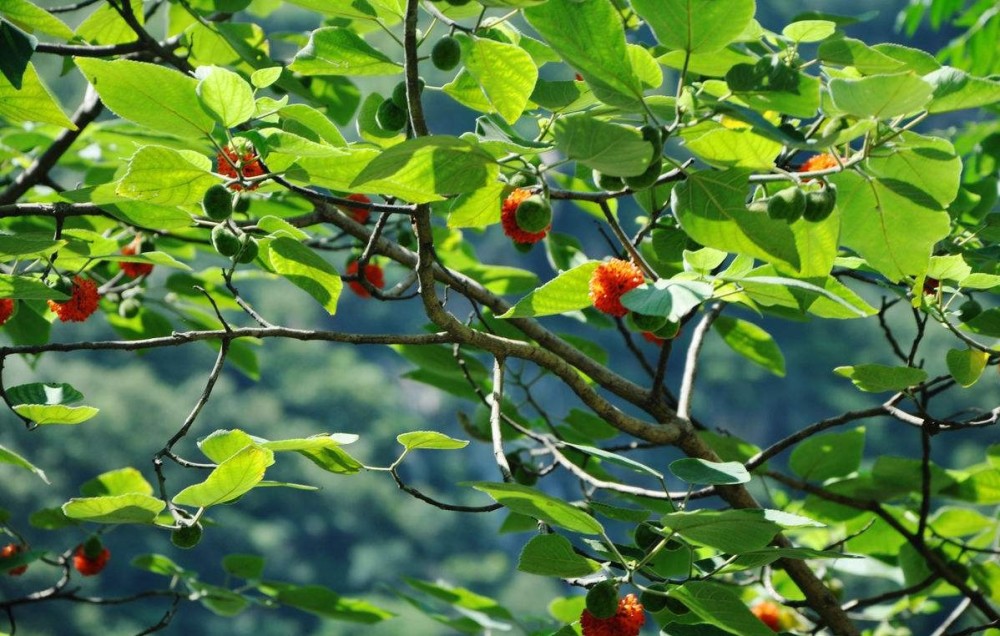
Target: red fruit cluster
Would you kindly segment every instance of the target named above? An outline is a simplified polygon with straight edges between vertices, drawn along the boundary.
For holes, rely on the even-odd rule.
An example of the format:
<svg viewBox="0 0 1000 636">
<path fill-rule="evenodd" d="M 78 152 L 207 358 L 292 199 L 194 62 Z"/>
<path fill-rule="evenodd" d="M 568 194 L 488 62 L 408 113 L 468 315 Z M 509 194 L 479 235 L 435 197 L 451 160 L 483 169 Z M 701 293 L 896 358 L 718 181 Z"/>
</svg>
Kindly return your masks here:
<svg viewBox="0 0 1000 636">
<path fill-rule="evenodd" d="M 149 275 L 152 271 L 154 266 L 150 263 L 124 262 L 119 263 L 121 271 L 129 278 L 136 278 Z M 141 253 L 141 237 L 137 236 L 132 242 L 122 248 L 121 253 L 127 256 L 132 256 Z"/>
<path fill-rule="evenodd" d="M 49 307 L 58 317 L 63 322 L 73 321 L 83 322 L 98 309 L 99 297 L 96 282 L 76 275 L 73 280 L 71 297 L 68 301 L 61 303 L 51 300 L 47 301 Z"/>
<path fill-rule="evenodd" d="M 217 172 L 231 179 L 239 178 L 242 173 L 242 178 L 250 178 L 263 175 L 265 171 L 254 148 L 249 145 L 239 153 L 230 146 L 225 146 L 217 155 Z M 235 191 L 248 190 L 255 190 L 259 187 L 259 183 L 253 183 L 246 186 L 238 182 L 228 185 L 230 189 Z"/>
<path fill-rule="evenodd" d="M 781 608 L 775 603 L 768 601 L 764 601 L 752 607 L 751 612 L 768 627 L 775 632 L 781 631 Z"/>
<path fill-rule="evenodd" d="M 592 275 L 589 285 L 589 295 L 595 307 L 600 311 L 613 316 L 622 317 L 630 311 L 620 302 L 621 296 L 644 283 L 644 276 L 641 270 L 632 262 L 618 259 L 613 259 L 599 265 Z"/>
<path fill-rule="evenodd" d="M 385 283 L 383 270 L 379 265 L 372 263 L 367 263 L 364 269 L 364 279 L 372 286 L 378 289 L 382 289 Z M 372 295 L 367 288 L 360 282 L 356 280 L 352 280 L 348 284 L 354 293 L 363 298 L 367 298 Z M 346 272 L 348 276 L 357 277 L 359 270 L 359 265 L 358 261 L 352 261 L 348 264 Z"/>
<path fill-rule="evenodd" d="M 344 205 L 340 207 L 344 212 L 351 216 L 355 222 L 362 224 L 367 223 L 370 217 L 370 209 L 366 207 Z M 346 198 L 352 201 L 365 204 L 371 204 L 372 202 L 368 196 L 358 193 L 351 193 Z"/>
<path fill-rule="evenodd" d="M 645 620 L 643 607 L 634 594 L 629 594 L 619 600 L 618 608 L 614 616 L 603 619 L 594 617 L 588 610 L 584 610 L 580 618 L 583 636 L 637 636 Z"/>
<path fill-rule="evenodd" d="M 516 210 L 523 201 L 532 195 L 532 191 L 522 188 L 515 188 L 503 201 L 501 212 L 501 222 L 504 233 L 517 243 L 529 245 L 544 239 L 549 230 L 538 232 L 526 232 L 518 226 L 516 219 Z"/>
<path fill-rule="evenodd" d="M 73 566 L 82 576 L 93 576 L 99 573 L 106 567 L 111 555 L 110 550 L 106 547 L 102 547 L 96 555 L 91 556 L 87 554 L 84 544 L 79 544 L 75 550 L 73 557 Z"/>
<path fill-rule="evenodd" d="M 11 558 L 24 551 L 24 547 L 18 544 L 12 543 L 0 548 L 0 567 L 2 567 L 2 561 L 5 559 Z M 24 565 L 11 569 L 6 573 L 10 576 L 21 576 L 27 569 L 28 565 Z"/>
<path fill-rule="evenodd" d="M 14 299 L 2 298 L 0 301 L 0 327 L 7 322 L 13 314 L 15 306 Z"/>
<path fill-rule="evenodd" d="M 840 164 L 835 156 L 829 153 L 823 153 L 814 155 L 805 161 L 798 169 L 799 172 L 809 172 L 829 169 L 839 167 Z"/>
</svg>

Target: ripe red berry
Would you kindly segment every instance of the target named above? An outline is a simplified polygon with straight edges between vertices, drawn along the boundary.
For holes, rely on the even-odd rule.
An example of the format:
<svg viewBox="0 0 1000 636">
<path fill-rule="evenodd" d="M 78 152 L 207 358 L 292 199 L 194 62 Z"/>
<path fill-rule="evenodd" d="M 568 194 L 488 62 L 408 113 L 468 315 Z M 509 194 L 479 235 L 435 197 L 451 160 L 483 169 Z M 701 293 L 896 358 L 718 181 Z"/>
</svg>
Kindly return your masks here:
<svg viewBox="0 0 1000 636">
<path fill-rule="evenodd" d="M 365 224 L 369 220 L 370 214 L 370 209 L 366 207 L 345 205 L 340 208 L 346 213 L 352 217 L 354 221 L 361 224 Z M 351 193 L 346 198 L 352 201 L 367 204 L 373 203 L 368 196 L 358 193 Z"/>
<path fill-rule="evenodd" d="M 381 290 L 384 286 L 384 274 L 382 268 L 378 265 L 373 263 L 369 263 L 365 265 L 364 274 L 364 279 L 372 286 Z M 356 280 L 351 280 L 348 284 L 354 293 L 363 298 L 367 298 L 372 295 L 367 288 L 360 282 Z M 346 272 L 348 276 L 358 277 L 359 265 L 358 261 L 352 261 L 348 264 Z"/>
<path fill-rule="evenodd" d="M 839 167 L 840 164 L 835 156 L 828 153 L 815 154 L 809 158 L 799 167 L 798 172 L 809 172 L 829 169 Z"/>
<path fill-rule="evenodd" d="M 119 263 L 121 271 L 129 278 L 136 278 L 149 275 L 152 271 L 154 266 L 148 263 L 127 262 L 123 261 Z M 141 253 L 142 237 L 137 235 L 133 241 L 122 248 L 121 252 L 123 255 L 130 256 Z"/>
<path fill-rule="evenodd" d="M 240 178 L 250 178 L 260 176 L 265 173 L 256 151 L 250 143 L 244 143 L 237 149 L 227 145 L 217 155 L 216 161 L 217 165 L 217 172 L 231 179 Z M 230 184 L 229 188 L 235 191 L 248 190 L 256 190 L 259 186 L 258 182 L 245 185 L 239 182 Z"/>
<path fill-rule="evenodd" d="M 923 295 L 936 295 L 940 286 L 940 280 L 930 277 L 926 277 L 923 284 Z"/>
<path fill-rule="evenodd" d="M 643 284 L 644 276 L 641 270 L 632 262 L 618 259 L 613 259 L 599 265 L 592 275 L 589 285 L 590 290 L 589 295 L 595 307 L 600 311 L 618 317 L 625 316 L 629 310 L 623 306 L 620 300 L 625 293 Z"/>
<path fill-rule="evenodd" d="M 76 547 L 73 557 L 73 566 L 82 576 L 93 576 L 100 573 L 106 566 L 111 556 L 110 550 L 106 547 L 101 546 L 95 555 L 88 555 L 85 544 L 81 544 Z"/>
<path fill-rule="evenodd" d="M 751 612 L 774 632 L 781 632 L 781 608 L 776 604 L 770 601 L 764 601 L 752 607 Z"/>
<path fill-rule="evenodd" d="M 0 326 L 6 323 L 14 313 L 15 303 L 13 299 L 3 298 L 0 301 Z"/>
<path fill-rule="evenodd" d="M 11 558 L 19 553 L 24 551 L 25 547 L 19 544 L 11 543 L 2 548 L 0 551 L 0 568 L 2 568 L 2 561 L 5 559 Z M 27 570 L 28 566 L 26 565 L 22 565 L 6 571 L 8 576 L 20 576 Z"/>
<path fill-rule="evenodd" d="M 634 594 L 629 594 L 619 600 L 618 608 L 615 614 L 609 618 L 601 619 L 595 617 L 586 609 L 582 612 L 580 621 L 583 636 L 637 636 L 645 620 L 643 607 Z"/>
<path fill-rule="evenodd" d="M 515 188 L 503 201 L 501 212 L 501 222 L 504 233 L 516 243 L 527 245 L 533 244 L 543 239 L 548 234 L 548 229 L 538 232 L 528 232 L 522 229 L 517 223 L 516 212 L 519 205 L 525 200 L 532 196 L 532 191 L 522 188 Z"/>
<path fill-rule="evenodd" d="M 80 322 L 84 321 L 97 310 L 99 302 L 99 294 L 95 282 L 77 275 L 73 280 L 70 300 L 62 303 L 51 300 L 47 301 L 49 308 L 56 313 L 61 322 L 71 321 Z"/>
</svg>

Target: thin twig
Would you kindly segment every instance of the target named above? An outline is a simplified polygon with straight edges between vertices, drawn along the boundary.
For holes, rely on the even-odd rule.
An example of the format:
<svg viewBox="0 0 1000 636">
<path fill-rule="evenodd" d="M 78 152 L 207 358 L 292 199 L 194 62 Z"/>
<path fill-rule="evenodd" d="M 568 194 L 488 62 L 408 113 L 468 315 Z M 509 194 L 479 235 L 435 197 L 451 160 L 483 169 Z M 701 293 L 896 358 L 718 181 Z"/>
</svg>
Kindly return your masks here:
<svg viewBox="0 0 1000 636">
<path fill-rule="evenodd" d="M 513 476 L 503 448 L 501 421 L 504 381 L 504 358 L 498 355 L 494 358 L 493 377 L 493 383 L 491 395 L 491 412 L 490 416 L 491 434 L 494 458 L 505 482 L 513 482 Z"/>
<path fill-rule="evenodd" d="M 723 303 L 715 303 L 706 313 L 693 332 L 691 342 L 688 348 L 683 376 L 678 398 L 677 416 L 684 420 L 690 420 L 690 408 L 698 365 L 698 357 L 708 331 L 715 319 L 722 313 Z"/>
</svg>

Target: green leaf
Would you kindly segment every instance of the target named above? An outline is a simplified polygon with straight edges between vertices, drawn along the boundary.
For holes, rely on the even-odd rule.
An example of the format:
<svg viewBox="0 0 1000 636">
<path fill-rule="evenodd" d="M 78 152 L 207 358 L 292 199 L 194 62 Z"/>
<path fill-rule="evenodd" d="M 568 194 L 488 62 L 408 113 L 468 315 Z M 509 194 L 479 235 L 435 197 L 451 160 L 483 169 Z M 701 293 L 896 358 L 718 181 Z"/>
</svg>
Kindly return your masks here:
<svg viewBox="0 0 1000 636">
<path fill-rule="evenodd" d="M 692 239 L 703 245 L 729 252 L 744 254 L 770 262 L 782 263 L 798 269 L 800 261 L 792 231 L 784 221 L 770 219 L 767 214 L 751 211 L 745 206 L 749 172 L 740 168 L 721 171 L 700 171 L 689 174 L 688 178 L 673 189 L 671 205 L 683 228 Z"/>
<path fill-rule="evenodd" d="M 320 111 L 305 104 L 291 104 L 280 108 L 279 114 L 283 121 L 283 125 L 287 128 L 290 121 L 302 126 L 305 130 L 315 135 L 321 140 L 335 146 L 343 147 L 347 145 L 342 133 L 328 117 Z"/>
<path fill-rule="evenodd" d="M 960 70 L 949 67 L 944 67 L 922 77 L 934 87 L 933 97 L 927 108 L 930 113 L 940 113 L 986 106 L 997 103 L 1000 99 L 1000 80 L 981 78 L 971 76 Z"/>
<path fill-rule="evenodd" d="M 359 435 L 342 433 L 333 434 L 319 434 L 304 438 L 298 438 L 260 442 L 261 446 L 276 452 L 315 450 L 330 448 L 335 448 L 339 446 L 353 443 L 359 439 Z"/>
<path fill-rule="evenodd" d="M 743 464 L 739 462 L 714 462 L 696 458 L 681 458 L 670 463 L 669 468 L 673 474 L 687 483 L 696 484 L 730 485 L 746 483 L 750 481 L 751 477 Z"/>
<path fill-rule="evenodd" d="M 10 464 L 29 471 L 33 473 L 43 480 L 47 485 L 49 482 L 44 471 L 38 468 L 26 459 L 17 453 L 0 444 L 0 463 Z"/>
<path fill-rule="evenodd" d="M 281 586 L 275 598 L 280 603 L 324 618 L 366 624 L 373 624 L 393 617 L 394 614 L 362 600 L 342 597 L 328 588 L 318 585 L 296 586 L 286 584 Z"/>
<path fill-rule="evenodd" d="M 62 506 L 62 510 L 69 518 L 100 523 L 116 524 L 127 523 L 153 523 L 157 516 L 166 506 L 165 502 L 149 495 L 137 493 L 132 493 L 114 496 L 106 496 L 79 498 L 73 498 Z"/>
<path fill-rule="evenodd" d="M 358 474 L 365 466 L 345 451 L 337 447 L 326 447 L 315 449 L 309 449 L 298 451 L 304 456 L 322 469 L 335 474 L 349 475 Z"/>
<path fill-rule="evenodd" d="M 401 434 L 397 436 L 397 441 L 408 450 L 423 449 L 450 450 L 464 448 L 470 443 L 466 440 L 459 440 L 434 431 L 415 431 Z"/>
<path fill-rule="evenodd" d="M 861 391 L 872 392 L 900 391 L 925 381 L 928 376 L 926 370 L 909 367 L 888 366 L 879 364 L 863 364 L 852 366 L 843 366 L 835 368 L 834 372 L 841 376 L 849 378 Z"/>
<path fill-rule="evenodd" d="M 617 105 L 634 105 L 643 93 L 641 83 L 633 68 L 627 49 L 623 24 L 617 9 L 610 0 L 550 0 L 543 4 L 524 9 L 523 13 L 528 22 L 565 61 L 584 77 L 585 81 L 596 91 L 600 91 L 602 101 L 612 100 Z"/>
<path fill-rule="evenodd" d="M 521 553 L 517 568 L 520 571 L 532 574 L 565 578 L 582 577 L 597 572 L 600 568 L 599 564 L 575 553 L 571 542 L 563 536 L 556 534 L 543 534 L 534 536 L 525 546 Z"/>
<path fill-rule="evenodd" d="M 279 237 L 268 242 L 267 258 L 274 271 L 308 293 L 323 306 L 330 315 L 334 315 L 343 284 L 335 268 L 312 250 L 293 238 Z"/>
<path fill-rule="evenodd" d="M 77 525 L 80 523 L 75 520 L 69 519 L 64 513 L 61 508 L 43 508 L 32 513 L 29 517 L 29 522 L 33 527 L 46 530 L 56 530 Z"/>
<path fill-rule="evenodd" d="M 213 66 L 202 66 L 197 69 L 196 75 L 199 79 L 196 92 L 205 108 L 226 128 L 232 128 L 249 120 L 254 115 L 255 107 L 253 88 L 239 75 L 225 68 Z"/>
<path fill-rule="evenodd" d="M 848 114 L 858 117 L 872 117 L 878 119 L 885 119 L 914 113 L 924 108 L 931 99 L 933 88 L 929 83 L 912 73 L 874 75 L 859 79 L 848 79 L 838 78 L 831 81 L 829 85 L 831 96 L 836 107 Z"/>
<path fill-rule="evenodd" d="M 835 175 L 832 179 L 838 187 L 838 206 L 843 216 L 841 243 L 857 252 L 873 267 L 892 281 L 898 281 L 907 276 L 920 276 L 926 271 L 934 245 L 949 234 L 950 228 L 949 216 L 934 200 L 912 186 L 900 181 L 867 180 L 852 171 Z"/>
<path fill-rule="evenodd" d="M 724 342 L 741 355 L 767 369 L 779 377 L 785 377 L 785 362 L 781 351 L 777 344 L 769 334 L 760 327 L 750 322 L 725 316 L 720 316 L 714 321 L 713 326 L 720 334 Z"/>
<path fill-rule="evenodd" d="M 859 469 L 862 458 L 865 441 L 865 429 L 860 427 L 849 431 L 838 433 L 829 433 L 811 436 L 796 445 L 789 458 L 789 467 L 796 474 L 806 480 L 824 481 L 836 477 L 844 477 Z"/>
<path fill-rule="evenodd" d="M 712 285 L 704 282 L 683 280 L 659 279 L 651 284 L 645 283 L 623 295 L 620 300 L 625 307 L 641 314 L 666 317 L 670 322 L 678 322 L 712 295 Z"/>
<path fill-rule="evenodd" d="M 689 580 L 683 584 L 676 586 L 670 591 L 669 596 L 682 603 L 706 623 L 740 636 L 773 636 L 774 632 L 752 613 L 745 602 L 732 588 L 717 583 L 706 581 Z"/>
<path fill-rule="evenodd" d="M 769 170 L 774 167 L 776 159 L 783 147 L 781 143 L 766 137 L 749 128 L 733 129 L 716 124 L 712 122 L 690 129 L 683 136 L 687 148 L 705 162 L 717 168 L 743 168 L 757 170 Z"/>
<path fill-rule="evenodd" d="M 184 137 L 202 138 L 214 128 L 214 119 L 202 106 L 196 92 L 198 81 L 174 70 L 148 63 L 128 60 L 105 61 L 94 58 L 76 58 L 75 62 L 89 82 L 94 86 L 102 100 L 111 111 L 123 118 L 154 130 Z"/>
<path fill-rule="evenodd" d="M 29 404 L 44 405 L 71 404 L 83 400 L 85 396 L 69 384 L 61 383 L 32 383 L 7 388 L 7 397 L 11 405 Z"/>
<path fill-rule="evenodd" d="M 266 88 L 278 81 L 283 69 L 282 65 L 255 70 L 250 77 L 251 82 L 255 88 Z"/>
<path fill-rule="evenodd" d="M 928 197 L 943 209 L 955 199 L 958 193 L 961 179 L 962 163 L 951 143 L 943 139 L 908 132 L 899 136 L 888 152 L 876 151 L 866 163 L 867 172 L 891 185 L 894 181 L 904 183 L 913 189 L 912 194 L 898 188 L 895 190 L 922 204 L 927 203 Z M 928 179 L 926 175 L 934 175 L 934 179 Z"/>
<path fill-rule="evenodd" d="M 500 221 L 501 213 L 501 198 L 506 187 L 502 182 L 495 182 L 489 184 L 485 187 L 460 195 L 452 202 L 448 219 L 448 226 L 457 228 L 466 227 L 483 227 L 491 225 Z"/>
<path fill-rule="evenodd" d="M 590 306 L 592 302 L 589 296 L 589 281 L 600 262 L 588 261 L 563 273 L 524 297 L 498 318 L 532 317 L 564 313 Z"/>
<path fill-rule="evenodd" d="M 153 495 L 153 488 L 137 469 L 130 467 L 114 470 L 103 473 L 81 485 L 80 492 L 86 497 L 116 496 L 119 495 L 132 494 Z"/>
<path fill-rule="evenodd" d="M 265 563 L 265 559 L 261 556 L 248 554 L 230 554 L 223 557 L 222 562 L 223 569 L 229 574 L 244 579 L 253 580 L 260 579 L 262 575 Z"/>
<path fill-rule="evenodd" d="M 667 48 L 702 54 L 718 51 L 738 38 L 752 22 L 756 9 L 755 0 L 633 0 L 633 6 L 653 30 L 659 42 Z"/>
<path fill-rule="evenodd" d="M 996 521 L 976 510 L 950 506 L 944 506 L 935 511 L 928 521 L 936 536 L 955 538 L 974 535 L 996 526 Z"/>
<path fill-rule="evenodd" d="M 785 27 L 782 31 L 782 35 L 791 40 L 798 43 L 807 42 L 818 42 L 826 39 L 835 33 L 837 27 L 836 23 L 826 20 L 802 20 L 793 22 Z"/>
<path fill-rule="evenodd" d="M 341 191 L 359 191 L 351 185 L 366 166 L 383 153 L 380 149 L 353 146 L 346 149 L 332 149 L 327 157 L 296 157 L 296 161 L 290 169 L 288 177 L 297 182 L 315 186 L 319 186 Z"/>
<path fill-rule="evenodd" d="M 977 334 L 995 338 L 1000 337 L 1000 307 L 994 307 L 983 311 L 970 320 L 962 324 L 962 328 Z"/>
<path fill-rule="evenodd" d="M 799 560 L 814 559 L 830 559 L 859 558 L 852 555 L 847 555 L 840 551 L 834 550 L 818 550 L 806 548 L 769 548 L 763 549 L 742 554 L 735 559 L 731 567 L 727 567 L 724 571 L 750 569 L 755 569 L 774 562 L 780 559 L 795 559 Z"/>
<path fill-rule="evenodd" d="M 574 449 L 591 456 L 597 457 L 606 461 L 629 469 L 635 472 L 651 476 L 656 479 L 662 481 L 663 477 L 662 473 L 633 459 L 615 453 L 591 446 L 575 444 L 563 441 L 562 445 Z"/>
<path fill-rule="evenodd" d="M 225 588 L 207 584 L 192 579 L 189 584 L 194 591 L 196 598 L 208 609 L 219 616 L 232 617 L 241 613 L 249 606 L 249 601 L 242 595 Z"/>
<path fill-rule="evenodd" d="M 688 540 L 698 544 L 712 547 L 728 553 L 734 554 L 761 549 L 768 545 L 774 537 L 782 529 L 780 525 L 766 518 L 763 510 L 736 510 L 718 511 L 703 509 L 701 510 L 669 513 L 662 518 L 662 523 L 666 531 L 673 531 Z"/>
<path fill-rule="evenodd" d="M 650 142 L 643 140 L 640 133 L 636 128 L 608 122 L 598 119 L 587 113 L 580 113 L 557 119 L 554 129 L 557 147 L 568 157 L 602 173 L 614 176 L 633 176 L 642 174 L 648 167 L 652 158 L 653 148 Z"/>
<path fill-rule="evenodd" d="M 195 164 L 182 152 L 161 146 L 143 146 L 130 158 L 127 171 L 116 187 L 116 193 L 124 197 L 164 206 L 179 207 L 190 206 L 199 203 L 209 187 L 219 182 L 219 178 L 206 169 Z"/>
<path fill-rule="evenodd" d="M 976 383 L 981 376 L 989 359 L 989 354 L 983 351 L 972 349 L 959 350 L 950 348 L 946 355 L 947 366 L 950 374 L 954 377 L 956 381 L 964 387 L 969 387 Z"/>
<path fill-rule="evenodd" d="M 59 404 L 54 405 L 23 404 L 12 407 L 18 415 L 31 421 L 38 425 L 74 425 L 79 424 L 92 418 L 98 414 L 99 409 L 87 406 L 72 407 Z"/>
<path fill-rule="evenodd" d="M 131 565 L 136 568 L 154 573 L 162 576 L 173 577 L 177 576 L 182 577 L 186 576 L 186 571 L 167 557 L 159 554 L 146 554 L 134 557 L 131 562 Z"/>
<path fill-rule="evenodd" d="M 492 112 L 497 112 L 509 124 L 515 123 L 523 113 L 538 77 L 538 69 L 530 55 L 519 46 L 483 38 L 459 37 L 462 48 L 462 62 L 471 77 L 477 81 L 487 99 L 492 106 Z"/>
<path fill-rule="evenodd" d="M 401 66 L 373 47 L 350 28 L 326 27 L 313 31 L 306 46 L 295 55 L 289 69 L 306 76 L 319 75 L 348 76 L 394 75 L 400 72 Z"/>
<path fill-rule="evenodd" d="M 61 40 L 69 40 L 73 38 L 73 31 L 62 21 L 47 11 L 28 0 L 3 0 L 0 4 L 0 14 L 22 29 L 30 33 L 39 32 L 56 37 Z"/>
<path fill-rule="evenodd" d="M 216 430 L 206 437 L 198 441 L 198 447 L 205 456 L 216 464 L 220 464 L 245 448 L 254 444 L 258 441 L 242 430 L 236 429 L 232 430 Z"/>
<path fill-rule="evenodd" d="M 245 448 L 220 464 L 212 471 L 204 482 L 187 487 L 174 496 L 174 504 L 199 507 L 208 507 L 234 500 L 254 488 L 263 478 L 266 468 L 273 463 L 273 452 L 253 445 Z"/>
<path fill-rule="evenodd" d="M 495 181 L 500 170 L 493 158 L 475 145 L 463 139 L 440 135 L 412 139 L 389 148 L 373 159 L 352 182 L 349 189 L 356 191 L 362 186 L 369 190 L 395 196 L 416 203 L 425 203 L 442 199 L 444 195 L 457 194 L 474 191 Z"/>
<path fill-rule="evenodd" d="M 529 516 L 570 531 L 588 535 L 603 534 L 603 529 L 600 523 L 585 512 L 560 499 L 555 498 L 529 487 L 511 483 L 473 482 L 472 487 L 487 494 L 499 503 L 515 512 Z"/>
<path fill-rule="evenodd" d="M 14 124 L 29 122 L 38 123 L 47 123 L 71 130 L 77 130 L 76 126 L 66 115 L 57 101 L 38 76 L 33 64 L 29 63 L 22 76 L 19 88 L 14 86 L 4 75 L 0 74 L 0 118 Z"/>
<path fill-rule="evenodd" d="M 827 64 L 856 68 L 859 72 L 869 75 L 899 72 L 905 70 L 902 62 L 867 45 L 862 41 L 850 38 L 837 38 L 822 43 L 818 49 L 819 58 Z"/>
<path fill-rule="evenodd" d="M 0 260 L 8 260 L 49 255 L 67 244 L 65 240 L 54 240 L 47 236 L 20 233 L 18 234 L 8 234 L 0 235 Z"/>
<path fill-rule="evenodd" d="M 15 89 L 20 89 L 22 85 L 22 78 L 38 41 L 5 20 L 0 20 L 0 72 Z"/>
</svg>

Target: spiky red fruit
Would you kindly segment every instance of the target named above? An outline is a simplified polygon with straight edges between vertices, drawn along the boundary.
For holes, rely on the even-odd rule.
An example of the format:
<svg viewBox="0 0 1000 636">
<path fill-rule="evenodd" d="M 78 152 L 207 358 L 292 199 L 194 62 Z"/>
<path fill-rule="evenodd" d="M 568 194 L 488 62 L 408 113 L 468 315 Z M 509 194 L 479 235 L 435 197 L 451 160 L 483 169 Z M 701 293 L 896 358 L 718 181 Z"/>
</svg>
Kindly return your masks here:
<svg viewBox="0 0 1000 636">
<path fill-rule="evenodd" d="M 2 561 L 5 559 L 11 558 L 24 551 L 25 548 L 19 544 L 11 543 L 0 549 L 0 566 L 2 566 Z M 7 571 L 7 575 L 12 576 L 20 576 L 27 570 L 28 566 L 26 565 L 22 565 Z"/>
<path fill-rule="evenodd" d="M 95 282 L 77 275 L 73 280 L 70 300 L 62 303 L 51 300 L 47 301 L 48 306 L 58 317 L 63 322 L 73 321 L 83 322 L 98 309 L 99 295 Z"/>
<path fill-rule="evenodd" d="M 364 279 L 372 286 L 381 290 L 384 286 L 384 274 L 382 268 L 378 265 L 373 263 L 369 263 L 365 265 L 364 274 Z M 356 280 L 352 280 L 347 283 L 354 293 L 363 298 L 367 298 L 372 295 L 367 288 L 360 282 Z M 348 276 L 358 277 L 359 265 L 358 261 L 352 261 L 348 264 L 346 272 Z"/>
<path fill-rule="evenodd" d="M 106 567 L 111 555 L 110 550 L 106 547 L 101 547 L 97 554 L 93 555 L 88 555 L 84 544 L 79 544 L 75 550 L 73 557 L 73 566 L 82 576 L 93 576 L 98 574 Z"/>
<path fill-rule="evenodd" d="M 798 172 L 808 172 L 824 170 L 839 167 L 840 164 L 835 156 L 829 153 L 820 153 L 812 156 L 808 159 L 799 167 Z"/>
<path fill-rule="evenodd" d="M 10 319 L 13 314 L 15 306 L 15 303 L 13 299 L 3 298 L 0 301 L 0 327 Z"/>
<path fill-rule="evenodd" d="M 362 206 L 356 206 L 345 205 L 340 206 L 343 211 L 352 217 L 355 222 L 362 224 L 367 223 L 370 217 L 370 209 Z M 345 197 L 349 200 L 365 204 L 371 204 L 372 202 L 368 196 L 358 193 L 353 193 Z"/>
<path fill-rule="evenodd" d="M 127 262 L 123 261 L 119 263 L 121 271 L 129 278 L 136 278 L 149 275 L 152 271 L 154 266 L 148 263 Z M 140 236 L 136 236 L 132 242 L 122 248 L 121 253 L 127 256 L 133 256 L 141 253 L 141 248 L 142 240 Z"/>
<path fill-rule="evenodd" d="M 634 594 L 629 594 L 619 600 L 618 608 L 614 616 L 604 619 L 595 618 L 588 610 L 584 610 L 580 618 L 583 636 L 637 636 L 645 620 L 643 607 Z"/>
<path fill-rule="evenodd" d="M 623 306 L 620 300 L 625 293 L 643 284 L 644 276 L 641 270 L 632 262 L 618 259 L 613 259 L 599 265 L 592 275 L 589 285 L 589 295 L 595 307 L 600 311 L 618 317 L 625 316 L 629 310 Z"/>
<path fill-rule="evenodd" d="M 781 632 L 781 608 L 776 604 L 770 601 L 764 601 L 752 607 L 751 612 L 774 632 Z"/>
<path fill-rule="evenodd" d="M 530 190 L 522 188 L 515 188 L 503 201 L 501 212 L 501 222 L 504 233 L 516 243 L 528 245 L 533 244 L 545 238 L 549 229 L 538 232 L 526 232 L 517 225 L 516 212 L 519 205 L 533 194 Z"/>
<path fill-rule="evenodd" d="M 265 172 L 263 166 L 260 162 L 258 154 L 251 144 L 245 143 L 237 150 L 230 146 L 224 146 L 217 156 L 217 172 L 231 179 L 240 178 L 251 178 L 263 175 Z M 236 181 L 228 186 L 232 190 L 236 191 L 249 190 L 256 190 L 259 186 L 258 182 L 245 185 Z"/>
</svg>

